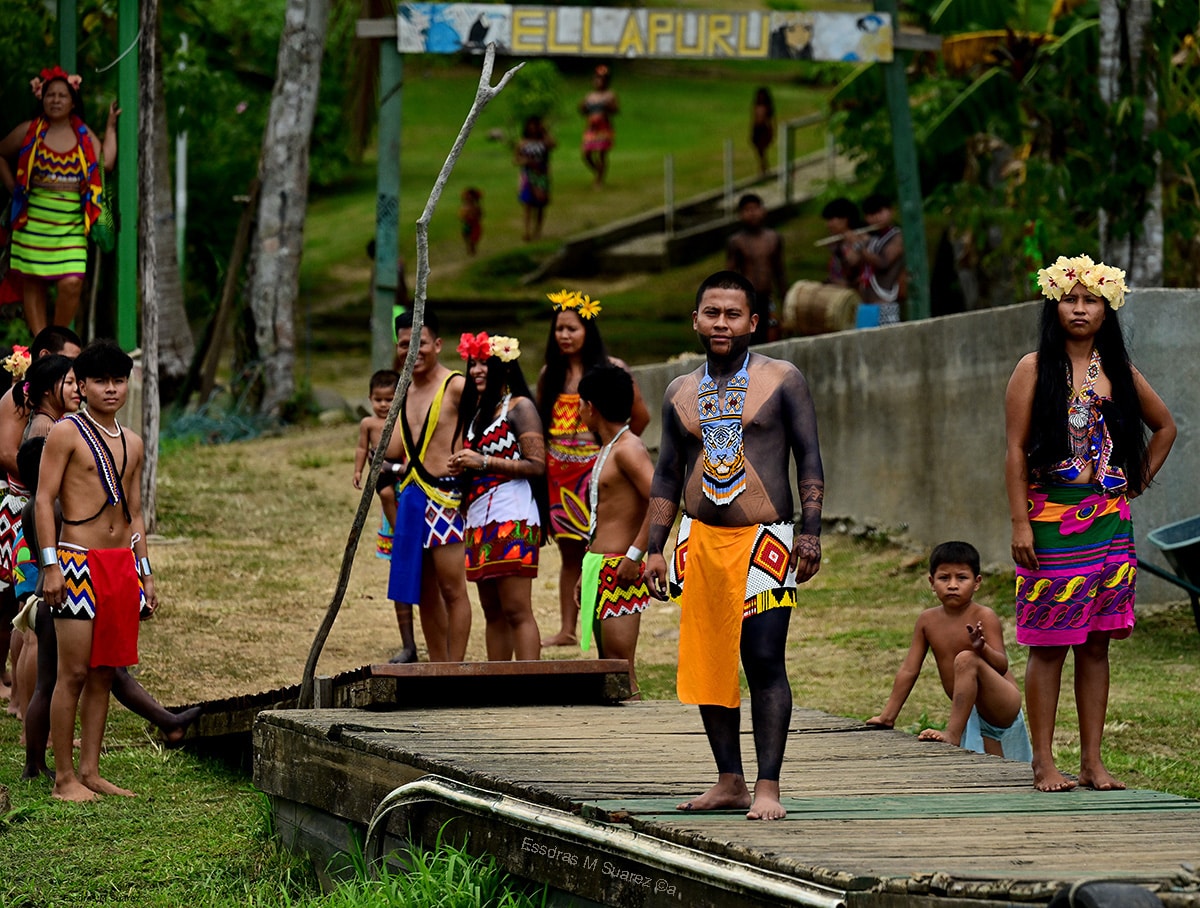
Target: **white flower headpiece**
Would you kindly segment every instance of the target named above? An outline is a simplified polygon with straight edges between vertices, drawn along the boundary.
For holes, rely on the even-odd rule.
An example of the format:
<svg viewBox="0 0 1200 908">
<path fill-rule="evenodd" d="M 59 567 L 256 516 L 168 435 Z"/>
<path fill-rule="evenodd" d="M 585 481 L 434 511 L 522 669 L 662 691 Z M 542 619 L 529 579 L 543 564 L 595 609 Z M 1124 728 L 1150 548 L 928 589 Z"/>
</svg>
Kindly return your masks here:
<svg viewBox="0 0 1200 908">
<path fill-rule="evenodd" d="M 1057 301 L 1078 282 L 1090 292 L 1104 298 L 1114 311 L 1124 304 L 1127 287 L 1125 283 L 1125 272 L 1118 268 L 1095 262 L 1086 254 L 1070 258 L 1061 255 L 1054 264 L 1040 270 L 1037 275 L 1037 284 L 1046 298 Z"/>
</svg>

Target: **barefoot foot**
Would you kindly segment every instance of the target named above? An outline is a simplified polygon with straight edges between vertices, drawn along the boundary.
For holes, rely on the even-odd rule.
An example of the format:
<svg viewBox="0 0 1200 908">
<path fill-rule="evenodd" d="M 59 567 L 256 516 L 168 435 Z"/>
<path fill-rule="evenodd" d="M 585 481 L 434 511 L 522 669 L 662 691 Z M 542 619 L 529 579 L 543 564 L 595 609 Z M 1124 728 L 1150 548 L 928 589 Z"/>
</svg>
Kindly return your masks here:
<svg viewBox="0 0 1200 908">
<path fill-rule="evenodd" d="M 746 816 L 750 820 L 776 820 L 783 819 L 786 815 L 786 811 L 782 805 L 780 799 L 779 784 L 777 780 L 760 780 L 755 783 L 753 802 Z"/>
<path fill-rule="evenodd" d="M 54 772 L 44 764 L 40 766 L 36 765 L 27 764 L 24 768 L 20 777 L 22 781 L 32 781 L 37 779 L 44 774 L 48 778 L 53 782 L 55 777 Z"/>
<path fill-rule="evenodd" d="M 82 777 L 83 784 L 89 789 L 97 794 L 104 795 L 115 795 L 127 797 L 137 797 L 132 791 L 121 788 L 101 777 L 97 776 L 86 776 Z"/>
<path fill-rule="evenodd" d="M 541 647 L 553 647 L 574 646 L 578 644 L 578 640 L 576 636 L 565 631 L 562 631 L 552 636 L 541 641 Z"/>
<path fill-rule="evenodd" d="M 1034 776 L 1034 785 L 1036 790 L 1046 792 L 1056 792 L 1067 791 L 1075 788 L 1077 784 L 1074 780 L 1069 779 L 1055 767 L 1053 763 L 1041 764 L 1035 759 L 1032 764 Z"/>
<path fill-rule="evenodd" d="M 182 743 L 188 728 L 201 714 L 201 707 L 197 706 L 176 713 L 174 721 L 165 726 L 161 726 L 165 743 L 169 747 L 177 747 Z"/>
<path fill-rule="evenodd" d="M 925 741 L 932 741 L 950 744 L 954 746 L 959 746 L 960 742 L 960 738 L 956 738 L 943 731 L 928 728 L 921 731 L 918 736 L 918 740 Z"/>
<path fill-rule="evenodd" d="M 55 799 L 77 803 L 82 803 L 100 799 L 97 793 L 81 783 L 78 779 L 73 778 L 65 781 L 57 780 L 51 796 Z"/>
<path fill-rule="evenodd" d="M 684 811 L 738 810 L 749 808 L 751 804 L 750 793 L 741 775 L 723 773 L 716 784 L 702 795 L 677 805 L 677 810 Z"/>
<path fill-rule="evenodd" d="M 1101 791 L 1124 790 L 1127 786 L 1111 774 L 1101 762 L 1093 767 L 1081 768 L 1079 776 L 1079 785 Z"/>
<path fill-rule="evenodd" d="M 405 647 L 398 651 L 389 661 L 390 664 L 404 664 L 415 663 L 418 661 L 418 657 L 415 646 L 410 647 Z"/>
</svg>

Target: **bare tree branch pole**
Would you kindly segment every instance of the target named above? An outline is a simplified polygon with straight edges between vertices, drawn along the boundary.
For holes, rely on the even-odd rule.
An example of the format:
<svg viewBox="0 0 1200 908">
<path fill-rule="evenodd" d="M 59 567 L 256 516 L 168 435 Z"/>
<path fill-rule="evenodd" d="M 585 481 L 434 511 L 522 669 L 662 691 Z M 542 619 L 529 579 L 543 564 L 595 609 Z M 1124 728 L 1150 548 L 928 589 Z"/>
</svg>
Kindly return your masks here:
<svg viewBox="0 0 1200 908">
<path fill-rule="evenodd" d="M 334 594 L 312 644 L 305 666 L 298 703 L 299 708 L 311 708 L 313 704 L 315 668 L 344 598 L 362 530 L 370 511 L 381 466 L 412 378 L 419 344 L 410 344 L 393 400 L 371 463 L 369 475 L 363 483 L 363 492 L 348 537 Z M 491 81 L 495 52 L 495 44 L 488 44 L 476 95 L 471 108 L 434 184 L 422 214 L 416 223 L 418 256 L 416 285 L 413 303 L 413 336 L 418 338 L 423 327 L 429 267 L 428 226 L 446 183 L 481 112 L 525 64 L 521 62 L 505 73 L 493 88 Z"/>
</svg>

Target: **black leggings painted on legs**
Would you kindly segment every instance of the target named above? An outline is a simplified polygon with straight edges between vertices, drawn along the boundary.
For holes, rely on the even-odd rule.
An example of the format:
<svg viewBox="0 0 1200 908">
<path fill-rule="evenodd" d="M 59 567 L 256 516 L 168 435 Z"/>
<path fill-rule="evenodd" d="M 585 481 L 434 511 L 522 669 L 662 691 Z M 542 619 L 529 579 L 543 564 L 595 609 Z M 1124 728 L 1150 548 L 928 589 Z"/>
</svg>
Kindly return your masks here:
<svg viewBox="0 0 1200 908">
<path fill-rule="evenodd" d="M 781 607 L 768 610 L 744 621 L 741 630 L 740 653 L 751 696 L 752 721 L 758 770 L 757 779 L 778 781 L 792 713 L 792 696 L 785 663 L 786 643 L 792 608 Z M 700 707 L 701 716 L 719 773 L 743 775 L 740 740 L 740 709 L 709 705 Z"/>
</svg>

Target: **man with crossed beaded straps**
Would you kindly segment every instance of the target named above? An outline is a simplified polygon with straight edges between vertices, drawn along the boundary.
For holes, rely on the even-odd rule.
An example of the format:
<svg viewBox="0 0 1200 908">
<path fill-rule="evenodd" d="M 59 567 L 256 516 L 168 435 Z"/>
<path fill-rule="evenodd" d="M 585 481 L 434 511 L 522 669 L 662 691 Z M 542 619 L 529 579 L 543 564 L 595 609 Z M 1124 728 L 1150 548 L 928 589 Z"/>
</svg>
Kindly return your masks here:
<svg viewBox="0 0 1200 908">
<path fill-rule="evenodd" d="M 651 593 L 659 599 L 678 596 L 682 610 L 677 691 L 681 701 L 698 704 L 719 774 L 717 783 L 705 793 L 678 806 L 680 810 L 748 809 L 748 819 L 781 819 L 786 813 L 780 802 L 779 776 L 793 706 L 784 657 L 791 610 L 796 604 L 796 584 L 809 580 L 819 570 L 823 475 L 813 403 L 804 375 L 792 364 L 748 351 L 756 321 L 753 286 L 737 272 L 721 271 L 703 280 L 697 293 L 693 325 L 707 354 L 704 366 L 670 383 L 663 404 L 661 446 L 650 497 L 647 577 Z M 749 685 L 758 773 L 752 797 L 743 774 L 740 743 L 739 652 Z M 669 574 L 663 551 L 681 499 L 685 510 Z M 802 517 L 796 526 L 788 458 L 796 459 Z"/>
</svg>

